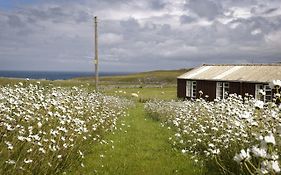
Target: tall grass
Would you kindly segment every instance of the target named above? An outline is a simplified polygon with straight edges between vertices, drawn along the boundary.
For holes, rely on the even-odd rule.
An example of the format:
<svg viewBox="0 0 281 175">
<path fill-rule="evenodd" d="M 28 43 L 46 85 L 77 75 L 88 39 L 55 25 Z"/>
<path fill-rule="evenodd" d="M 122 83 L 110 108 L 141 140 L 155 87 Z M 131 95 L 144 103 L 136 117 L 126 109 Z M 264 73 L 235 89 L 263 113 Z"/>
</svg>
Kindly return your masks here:
<svg viewBox="0 0 281 175">
<path fill-rule="evenodd" d="M 174 128 L 175 135 L 170 138 L 173 145 L 184 153 L 191 153 L 195 162 L 204 166 L 211 172 L 226 174 L 280 174 L 281 138 L 281 107 L 272 102 L 266 103 L 254 99 L 250 96 L 245 97 L 244 99 L 240 96 L 234 95 L 230 95 L 227 99 L 208 102 L 203 99 L 198 99 L 194 101 L 172 102 L 166 102 L 156 101 L 146 103 L 145 109 L 150 116 L 160 121 L 168 127 Z M 278 92 L 275 97 L 280 98 L 280 94 Z"/>
<path fill-rule="evenodd" d="M 65 88 L 49 86 L 41 86 L 40 83 L 36 84 L 26 84 L 21 83 L 11 86 L 7 85 L 0 88 L 0 174 L 61 174 L 67 169 L 79 166 L 84 166 L 83 162 L 85 149 L 88 144 L 92 144 L 98 142 L 104 132 L 115 130 L 116 122 L 120 116 L 126 115 L 126 109 L 130 104 L 129 100 L 124 100 L 114 97 L 107 96 L 76 87 L 69 88 Z"/>
</svg>

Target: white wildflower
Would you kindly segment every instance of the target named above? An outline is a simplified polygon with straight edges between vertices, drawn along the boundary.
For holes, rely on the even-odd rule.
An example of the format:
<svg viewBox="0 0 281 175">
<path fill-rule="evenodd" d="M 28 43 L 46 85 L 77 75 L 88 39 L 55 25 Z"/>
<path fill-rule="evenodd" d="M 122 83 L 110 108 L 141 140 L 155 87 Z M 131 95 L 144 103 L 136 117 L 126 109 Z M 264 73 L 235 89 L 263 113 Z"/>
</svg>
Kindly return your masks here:
<svg viewBox="0 0 281 175">
<path fill-rule="evenodd" d="M 67 148 L 68 146 L 65 142 L 63 145 L 64 148 Z"/>
<path fill-rule="evenodd" d="M 134 97 L 138 98 L 140 96 L 138 94 L 134 93 L 132 93 L 131 96 Z"/>
<path fill-rule="evenodd" d="M 28 164 L 33 162 L 33 160 L 29 159 L 24 159 L 24 163 Z"/>
<path fill-rule="evenodd" d="M 262 109 L 264 105 L 264 102 L 259 100 L 257 100 L 254 105 L 256 107 L 260 109 Z"/>
<path fill-rule="evenodd" d="M 218 149 L 215 149 L 213 150 L 210 151 L 215 155 L 218 155 L 220 152 L 220 150 Z"/>
<path fill-rule="evenodd" d="M 24 141 L 25 139 L 25 137 L 21 136 L 16 137 L 19 139 L 17 140 Z"/>
<path fill-rule="evenodd" d="M 256 157 L 266 158 L 267 154 L 267 151 L 265 149 L 256 147 L 255 145 L 251 150 L 251 151 L 254 155 Z"/>
<path fill-rule="evenodd" d="M 10 160 L 5 161 L 5 163 L 9 164 L 13 164 L 17 163 L 13 160 L 9 159 Z"/>
<path fill-rule="evenodd" d="M 234 157 L 234 161 L 238 162 L 236 163 L 240 163 L 240 162 L 251 158 L 250 153 L 249 155 L 249 151 L 248 148 L 246 152 L 243 148 L 240 153 L 235 155 Z"/>
<path fill-rule="evenodd" d="M 278 161 L 274 160 L 276 161 L 272 161 L 264 160 L 263 162 L 262 160 L 261 166 L 261 170 L 263 174 L 266 174 L 273 171 L 276 173 L 279 173 L 281 171 L 279 165 Z"/>
<path fill-rule="evenodd" d="M 264 141 L 267 143 L 270 143 L 274 145 L 276 144 L 275 139 L 272 133 L 268 134 L 270 135 L 264 137 Z"/>
<path fill-rule="evenodd" d="M 14 148 L 12 144 L 10 142 L 6 141 L 5 142 L 5 143 L 10 151 L 11 150 Z"/>
<path fill-rule="evenodd" d="M 273 84 L 274 86 L 278 86 L 281 87 L 281 80 L 273 80 Z"/>
<path fill-rule="evenodd" d="M 42 127 L 42 123 L 40 122 L 37 123 L 38 128 L 41 128 Z"/>
<path fill-rule="evenodd" d="M 267 95 L 266 94 L 264 90 L 260 89 L 259 91 L 259 95 L 260 94 L 263 96 Z"/>
<path fill-rule="evenodd" d="M 246 111 L 244 112 L 243 113 L 240 117 L 240 118 L 245 119 L 247 119 L 251 117 L 251 113 Z"/>
<path fill-rule="evenodd" d="M 78 152 L 83 159 L 84 157 L 84 155 L 79 149 Z"/>
<path fill-rule="evenodd" d="M 272 165 L 272 170 L 273 168 L 274 172 L 279 173 L 281 171 L 279 165 L 278 161 L 276 159 L 275 161 L 271 161 Z"/>
<path fill-rule="evenodd" d="M 46 150 L 44 148 L 40 147 L 39 150 L 41 152 L 44 154 L 46 153 Z"/>
</svg>

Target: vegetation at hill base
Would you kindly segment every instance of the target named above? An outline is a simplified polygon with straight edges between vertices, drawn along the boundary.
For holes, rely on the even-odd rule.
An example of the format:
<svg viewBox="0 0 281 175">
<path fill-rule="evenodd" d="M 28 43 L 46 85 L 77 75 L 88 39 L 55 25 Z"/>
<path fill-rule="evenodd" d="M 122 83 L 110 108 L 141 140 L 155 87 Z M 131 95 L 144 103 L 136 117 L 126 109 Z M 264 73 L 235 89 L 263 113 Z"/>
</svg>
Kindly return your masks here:
<svg viewBox="0 0 281 175">
<path fill-rule="evenodd" d="M 137 73 L 127 75 L 117 76 L 105 76 L 100 78 L 100 84 L 103 85 L 120 85 L 124 84 L 131 85 L 144 85 L 142 86 L 149 85 L 167 85 L 176 84 L 176 77 L 192 69 L 180 69 L 178 70 L 160 70 L 147 72 Z M 89 82 L 94 81 L 94 77 L 79 77 L 81 78 L 76 78 L 73 80 L 83 81 L 87 81 Z"/>
</svg>

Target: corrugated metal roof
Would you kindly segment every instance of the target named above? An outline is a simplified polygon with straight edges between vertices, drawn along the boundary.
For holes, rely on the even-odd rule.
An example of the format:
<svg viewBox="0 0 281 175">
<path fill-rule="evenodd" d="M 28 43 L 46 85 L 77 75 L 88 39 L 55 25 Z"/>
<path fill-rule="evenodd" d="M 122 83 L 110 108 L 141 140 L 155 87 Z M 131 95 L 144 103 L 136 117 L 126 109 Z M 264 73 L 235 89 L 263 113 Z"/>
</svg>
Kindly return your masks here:
<svg viewBox="0 0 281 175">
<path fill-rule="evenodd" d="M 233 65 L 229 64 L 221 64 L 219 65 L 203 65 L 184 74 L 178 77 L 178 79 L 183 79 L 202 80 L 225 81 L 238 81 L 255 82 L 259 82 L 263 83 L 270 82 L 273 80 L 281 80 L 281 64 L 237 64 Z"/>
</svg>

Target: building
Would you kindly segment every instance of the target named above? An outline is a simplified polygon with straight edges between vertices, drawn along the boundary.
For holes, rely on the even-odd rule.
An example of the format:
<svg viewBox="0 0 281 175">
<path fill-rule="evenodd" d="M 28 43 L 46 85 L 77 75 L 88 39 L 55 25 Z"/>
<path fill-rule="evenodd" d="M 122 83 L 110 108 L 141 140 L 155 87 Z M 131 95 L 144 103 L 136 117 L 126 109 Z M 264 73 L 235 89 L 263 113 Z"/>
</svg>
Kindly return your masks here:
<svg viewBox="0 0 281 175">
<path fill-rule="evenodd" d="M 187 99 L 200 97 L 200 91 L 209 96 L 208 99 L 213 100 L 216 98 L 225 98 L 228 94 L 232 94 L 236 93 L 244 96 L 246 92 L 247 93 L 252 95 L 256 98 L 266 101 L 271 101 L 275 92 L 270 88 L 269 83 L 275 80 L 281 80 L 281 64 L 233 64 L 235 65 L 227 64 L 223 64 L 209 65 L 205 64 L 188 72 L 178 77 L 177 78 L 177 96 L 180 98 L 187 98 Z M 258 93 L 261 89 L 266 93 L 262 96 Z"/>
</svg>

